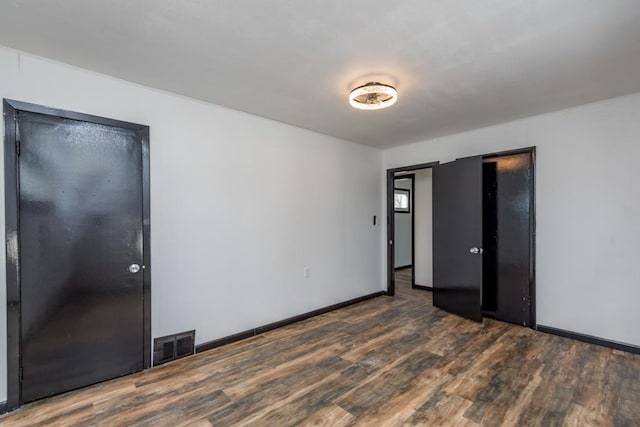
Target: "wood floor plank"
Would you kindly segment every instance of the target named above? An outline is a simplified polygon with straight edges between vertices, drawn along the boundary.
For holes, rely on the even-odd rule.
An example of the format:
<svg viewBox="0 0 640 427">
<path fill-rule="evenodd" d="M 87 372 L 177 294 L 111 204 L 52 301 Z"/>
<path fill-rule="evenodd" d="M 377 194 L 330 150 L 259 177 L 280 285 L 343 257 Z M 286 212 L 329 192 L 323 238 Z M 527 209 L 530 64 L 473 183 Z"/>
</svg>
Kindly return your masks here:
<svg viewBox="0 0 640 427">
<path fill-rule="evenodd" d="M 238 400 L 254 392 L 265 384 L 275 383 L 280 381 L 284 378 L 289 379 L 297 372 L 305 372 L 313 370 L 318 363 L 324 360 L 333 358 L 344 350 L 344 343 L 335 343 L 331 345 L 326 345 L 312 353 L 309 353 L 277 365 L 272 368 L 264 369 L 258 374 L 239 382 L 234 380 L 233 385 L 224 388 L 225 393 L 234 400 Z"/>
<path fill-rule="evenodd" d="M 438 392 L 444 384 L 451 380 L 451 375 L 441 370 L 425 370 L 415 377 L 407 387 L 400 387 L 396 389 L 391 397 L 380 405 L 368 411 L 358 419 L 356 425 L 361 426 L 368 426 L 372 425 L 383 426 L 392 426 L 401 425 L 415 413 L 417 409 Z"/>
<path fill-rule="evenodd" d="M 392 369 L 385 369 L 377 375 L 368 380 L 363 382 L 356 388 L 348 392 L 338 399 L 337 403 L 349 412 L 357 417 L 361 417 L 368 412 L 379 406 L 394 396 L 395 391 L 399 388 L 405 387 L 420 373 L 437 363 L 440 357 L 424 350 L 412 351 L 398 359 L 401 363 L 394 363 Z"/>
<path fill-rule="evenodd" d="M 352 425 L 355 419 L 355 417 L 337 405 L 331 405 L 321 409 L 302 421 L 299 425 L 304 426 L 313 426 L 336 427 L 344 427 Z"/>
<path fill-rule="evenodd" d="M 478 426 L 473 421 L 466 419 L 463 415 L 466 410 L 474 403 L 458 396 L 448 395 L 445 391 L 441 391 L 430 399 L 416 411 L 403 425 L 408 426 Z"/>
<path fill-rule="evenodd" d="M 488 319 L 479 324 L 433 308 L 430 292 L 410 288 L 410 270 L 399 270 L 395 297 L 379 297 L 139 373 L 25 405 L 19 410 L 0 417 L 1 426 L 180 426 L 203 427 L 240 425 L 271 426 L 315 425 L 320 426 L 545 426 L 640 426 L 640 356 L 583 343 Z"/>
<path fill-rule="evenodd" d="M 254 426 L 277 426 L 281 427 L 294 426 L 298 425 L 324 407 L 331 405 L 338 397 L 354 387 L 356 383 L 352 381 L 347 376 L 334 374 L 329 376 L 322 381 L 322 383 L 309 385 L 304 392 L 298 393 L 290 398 L 282 401 L 263 410 L 249 419 L 242 422 L 244 424 Z"/>
<path fill-rule="evenodd" d="M 215 425 L 230 425 L 242 421 L 246 418 L 250 418 L 283 404 L 334 378 L 338 377 L 340 372 L 348 367 L 349 363 L 338 357 L 331 357 L 318 361 L 315 365 L 315 369 L 297 371 L 284 378 L 271 381 L 257 386 L 253 391 L 221 410 L 215 411 L 207 418 Z M 327 372 L 333 373 L 327 376 Z"/>
</svg>

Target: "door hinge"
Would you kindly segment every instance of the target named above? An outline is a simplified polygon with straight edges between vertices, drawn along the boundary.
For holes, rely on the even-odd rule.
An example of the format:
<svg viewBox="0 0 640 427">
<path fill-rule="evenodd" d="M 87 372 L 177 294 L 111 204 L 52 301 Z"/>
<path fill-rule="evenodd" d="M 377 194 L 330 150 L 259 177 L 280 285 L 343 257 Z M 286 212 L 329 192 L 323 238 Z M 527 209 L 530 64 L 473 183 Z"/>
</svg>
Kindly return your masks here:
<svg viewBox="0 0 640 427">
<path fill-rule="evenodd" d="M 16 156 L 20 156 L 21 145 L 21 141 L 20 140 L 16 140 L 16 147 L 15 145 Z"/>
<path fill-rule="evenodd" d="M 24 375 L 23 373 L 23 369 L 24 368 L 20 367 L 19 372 L 19 382 L 23 382 Z"/>
</svg>

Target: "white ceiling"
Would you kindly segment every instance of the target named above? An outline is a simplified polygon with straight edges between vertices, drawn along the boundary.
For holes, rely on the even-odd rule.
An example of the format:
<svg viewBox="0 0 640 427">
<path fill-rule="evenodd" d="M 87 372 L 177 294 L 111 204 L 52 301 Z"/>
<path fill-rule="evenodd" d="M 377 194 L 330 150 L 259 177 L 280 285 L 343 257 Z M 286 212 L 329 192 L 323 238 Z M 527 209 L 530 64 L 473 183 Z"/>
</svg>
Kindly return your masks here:
<svg viewBox="0 0 640 427">
<path fill-rule="evenodd" d="M 143 84 L 200 99 L 375 147 L 388 147 L 449 134 L 620 95 L 640 91 L 640 0 L 348 0 L 336 1 L 264 0 L 0 0 L 0 44 Z M 385 111 L 359 111 L 348 106 L 349 89 L 373 80 L 397 86 L 400 101 Z"/>
</svg>

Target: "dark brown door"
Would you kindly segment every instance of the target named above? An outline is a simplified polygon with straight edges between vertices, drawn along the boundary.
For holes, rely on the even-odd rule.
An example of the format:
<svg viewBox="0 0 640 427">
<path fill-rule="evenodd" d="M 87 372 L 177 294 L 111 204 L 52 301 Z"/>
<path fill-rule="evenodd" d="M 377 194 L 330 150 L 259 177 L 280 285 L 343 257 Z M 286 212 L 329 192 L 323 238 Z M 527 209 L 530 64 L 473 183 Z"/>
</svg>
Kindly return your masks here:
<svg viewBox="0 0 640 427">
<path fill-rule="evenodd" d="M 454 162 L 438 165 L 433 168 L 433 232 L 434 270 L 433 297 L 434 305 L 445 310 L 481 322 L 482 256 L 483 227 L 482 218 L 482 159 L 478 157 L 458 160 Z"/>
<path fill-rule="evenodd" d="M 17 125 L 20 147 L 18 160 L 21 321 L 21 401 L 27 402 L 143 369 L 143 238 L 142 151 L 140 133 L 133 130 L 35 113 L 20 112 Z"/>
</svg>

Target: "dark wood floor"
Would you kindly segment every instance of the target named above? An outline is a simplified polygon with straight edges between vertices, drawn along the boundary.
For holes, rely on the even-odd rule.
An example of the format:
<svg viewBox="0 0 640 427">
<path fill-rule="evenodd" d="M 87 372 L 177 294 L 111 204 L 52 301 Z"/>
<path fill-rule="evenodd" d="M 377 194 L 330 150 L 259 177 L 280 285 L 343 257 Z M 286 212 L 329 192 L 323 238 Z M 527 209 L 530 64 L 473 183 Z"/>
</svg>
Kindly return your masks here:
<svg viewBox="0 0 640 427">
<path fill-rule="evenodd" d="M 314 425 L 340 426 L 347 425 L 379 426 L 388 425 L 463 426 L 635 426 L 640 425 L 640 357 L 533 331 L 529 329 L 490 320 L 480 324 L 465 320 L 432 307 L 430 292 L 411 289 L 397 282 L 397 297 L 380 297 L 249 339 L 140 373 L 31 404 L 0 419 L 2 426 L 42 425 L 159 426 L 193 425 L 197 426 L 259 425 L 263 426 Z"/>
<path fill-rule="evenodd" d="M 395 283 L 398 288 L 407 290 L 411 288 L 412 280 L 412 267 L 402 268 L 394 271 L 394 275 Z"/>
</svg>

